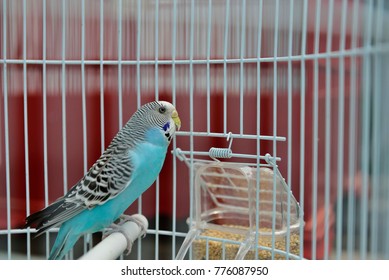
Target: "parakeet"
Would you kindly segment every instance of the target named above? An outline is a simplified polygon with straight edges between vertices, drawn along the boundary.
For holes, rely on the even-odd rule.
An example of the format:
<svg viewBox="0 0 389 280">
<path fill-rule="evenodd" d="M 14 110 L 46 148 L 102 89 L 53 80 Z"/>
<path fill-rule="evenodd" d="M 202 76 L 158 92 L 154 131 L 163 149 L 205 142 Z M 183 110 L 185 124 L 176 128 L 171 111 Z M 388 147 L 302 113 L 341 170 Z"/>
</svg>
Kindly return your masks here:
<svg viewBox="0 0 389 280">
<path fill-rule="evenodd" d="M 144 105 L 135 112 L 126 124 L 117 134 L 108 147 L 79 182 L 72 187 L 67 193 L 45 208 L 31 215 L 26 218 L 26 227 L 36 225 L 39 234 L 43 233 L 53 227 L 60 227 L 57 237 L 51 251 L 49 259 L 62 259 L 83 234 L 97 232 L 111 225 L 156 179 L 163 165 L 169 144 L 176 131 L 180 129 L 181 121 L 175 108 L 171 103 L 164 101 L 154 101 Z"/>
</svg>

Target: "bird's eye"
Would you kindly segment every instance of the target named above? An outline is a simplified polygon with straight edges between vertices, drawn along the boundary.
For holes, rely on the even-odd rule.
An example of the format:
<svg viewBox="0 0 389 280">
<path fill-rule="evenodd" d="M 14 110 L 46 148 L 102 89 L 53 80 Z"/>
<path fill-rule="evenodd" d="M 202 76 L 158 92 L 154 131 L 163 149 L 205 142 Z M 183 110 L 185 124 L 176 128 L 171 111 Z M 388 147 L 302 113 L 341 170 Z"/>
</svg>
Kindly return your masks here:
<svg viewBox="0 0 389 280">
<path fill-rule="evenodd" d="M 163 114 L 166 112 L 166 108 L 164 107 L 160 107 L 159 110 L 160 113 Z"/>
</svg>

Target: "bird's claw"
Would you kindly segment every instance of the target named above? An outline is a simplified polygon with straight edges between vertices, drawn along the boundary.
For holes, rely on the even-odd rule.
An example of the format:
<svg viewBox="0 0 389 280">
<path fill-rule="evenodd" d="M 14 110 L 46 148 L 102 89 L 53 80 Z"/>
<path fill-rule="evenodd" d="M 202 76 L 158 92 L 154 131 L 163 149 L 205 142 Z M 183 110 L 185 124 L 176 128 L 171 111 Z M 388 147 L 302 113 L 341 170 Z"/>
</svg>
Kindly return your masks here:
<svg viewBox="0 0 389 280">
<path fill-rule="evenodd" d="M 119 217 L 119 221 L 116 225 L 116 223 L 112 223 L 109 228 L 104 231 L 103 230 L 102 239 L 104 239 L 114 232 L 118 232 L 122 233 L 125 237 L 127 242 L 127 246 L 125 255 L 129 255 L 131 253 L 133 242 L 128 236 L 124 229 L 121 226 L 125 223 L 130 221 L 133 222 L 138 225 L 141 230 L 140 234 L 142 238 L 145 237 L 146 233 L 146 229 L 143 223 L 140 221 L 135 217 L 127 215 L 122 215 Z"/>
<path fill-rule="evenodd" d="M 136 216 L 122 215 L 119 217 L 119 221 L 117 225 L 122 225 L 127 222 L 129 221 L 133 222 L 138 225 L 138 227 L 141 229 L 140 234 L 140 235 L 143 239 L 146 235 L 146 229 L 144 225 Z"/>
</svg>

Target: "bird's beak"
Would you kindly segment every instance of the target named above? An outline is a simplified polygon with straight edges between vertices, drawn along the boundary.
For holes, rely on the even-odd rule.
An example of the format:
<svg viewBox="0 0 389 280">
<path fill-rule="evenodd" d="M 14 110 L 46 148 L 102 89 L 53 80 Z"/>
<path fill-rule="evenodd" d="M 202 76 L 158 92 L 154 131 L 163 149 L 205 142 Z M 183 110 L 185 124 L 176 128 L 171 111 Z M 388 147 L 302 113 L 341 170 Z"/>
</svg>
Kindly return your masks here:
<svg viewBox="0 0 389 280">
<path fill-rule="evenodd" d="M 172 118 L 175 124 L 176 128 L 176 130 L 180 130 L 181 124 L 180 117 L 179 119 L 178 113 L 175 109 L 172 113 Z"/>
</svg>

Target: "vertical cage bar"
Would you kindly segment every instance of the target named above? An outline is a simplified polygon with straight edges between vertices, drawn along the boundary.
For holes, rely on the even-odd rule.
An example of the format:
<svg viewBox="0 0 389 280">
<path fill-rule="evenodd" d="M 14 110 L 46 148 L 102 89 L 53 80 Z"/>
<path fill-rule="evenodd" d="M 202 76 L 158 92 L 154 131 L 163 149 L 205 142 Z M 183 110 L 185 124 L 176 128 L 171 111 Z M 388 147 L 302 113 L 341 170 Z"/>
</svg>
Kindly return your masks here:
<svg viewBox="0 0 389 280">
<path fill-rule="evenodd" d="M 176 225 L 177 215 L 177 159 L 175 155 L 173 158 L 173 192 L 172 197 L 173 195 L 172 214 L 172 259 L 175 259 L 176 251 L 176 233 L 177 229 Z M 176 57 L 177 27 L 177 0 L 173 0 L 173 22 L 172 31 L 173 29 L 172 36 L 172 95 L 173 103 L 176 107 L 176 77 L 175 79 L 176 71 L 176 66 L 175 61 Z M 173 142 L 173 150 L 176 151 L 176 140 L 174 137 Z"/>
<path fill-rule="evenodd" d="M 240 86 L 239 90 L 240 100 L 240 126 L 239 124 L 240 130 L 240 131 L 241 136 L 244 132 L 244 85 L 245 81 L 244 70 L 245 63 L 244 62 L 245 55 L 246 39 L 246 2 L 247 1 L 243 0 L 241 7 L 241 30 L 240 59 Z"/>
<path fill-rule="evenodd" d="M 105 149 L 105 141 L 104 112 L 104 63 L 103 65 L 104 59 L 104 1 L 100 0 L 100 43 L 99 41 L 100 47 L 100 67 L 99 71 L 100 79 L 100 133 L 101 149 L 101 153 L 103 153 Z"/>
<path fill-rule="evenodd" d="M 137 103 L 137 107 L 138 109 L 141 105 L 141 84 L 140 80 L 141 76 L 140 68 L 141 50 L 141 27 L 142 23 L 141 8 L 142 3 L 141 0 L 137 0 L 137 18 L 136 47 L 136 83 Z"/>
<path fill-rule="evenodd" d="M 67 190 L 68 183 L 67 172 L 67 135 L 66 122 L 67 124 L 66 117 L 66 60 L 66 6 L 67 0 L 62 0 L 62 51 L 61 49 L 62 57 L 62 73 L 61 80 L 62 78 L 61 89 L 61 95 L 62 117 L 62 144 L 63 166 L 63 193 L 66 194 Z"/>
<path fill-rule="evenodd" d="M 209 133 L 211 132 L 210 123 L 210 95 L 211 91 L 210 86 L 210 66 L 211 46 L 211 37 L 212 31 L 211 33 L 212 27 L 212 0 L 208 0 L 208 15 L 207 36 L 207 44 L 206 57 L 207 61 L 206 66 L 206 81 L 207 109 L 207 132 Z"/>
<path fill-rule="evenodd" d="M 194 88 L 193 65 L 193 59 L 194 37 L 194 10 L 195 4 L 194 0 L 191 0 L 190 17 L 190 33 L 189 31 L 190 36 L 189 49 L 189 102 L 190 110 L 189 108 L 190 124 L 190 133 L 189 137 L 190 153 L 190 198 L 194 198 L 194 157 L 193 153 L 194 149 L 194 134 L 193 136 L 194 128 L 194 107 L 193 109 L 194 104 L 193 100 L 194 96 Z M 192 224 L 193 216 L 193 199 L 190 199 L 190 224 Z M 190 250 L 190 260 L 192 257 L 192 250 Z"/>
<path fill-rule="evenodd" d="M 369 207 L 368 198 L 369 183 L 370 151 L 370 139 L 371 107 L 371 96 L 370 92 L 371 88 L 371 56 L 369 52 L 371 49 L 372 27 L 373 15 L 373 1 L 369 1 L 364 16 L 366 20 L 364 23 L 364 31 L 363 46 L 366 51 L 363 57 L 363 67 L 362 90 L 362 138 L 361 157 L 362 167 L 361 165 L 362 173 L 362 181 L 361 204 L 360 213 L 359 215 L 361 220 L 360 229 L 361 233 L 359 242 L 360 256 L 361 259 L 366 259 L 367 255 L 368 224 L 368 205 Z"/>
<path fill-rule="evenodd" d="M 85 0 L 81 0 L 81 14 L 82 18 L 81 31 L 81 78 L 82 100 L 82 112 L 83 134 L 83 173 L 85 174 L 87 171 L 88 166 L 87 157 L 87 153 L 88 149 L 87 144 L 87 125 L 86 102 L 86 95 L 85 72 Z"/>
<path fill-rule="evenodd" d="M 99 70 L 100 84 L 100 133 L 101 149 L 101 153 L 103 153 L 105 149 L 105 127 L 104 120 L 105 122 L 104 105 L 104 63 L 103 65 L 104 59 L 104 0 L 100 0 L 100 38 L 99 44 L 100 44 L 100 66 Z"/>
<path fill-rule="evenodd" d="M 384 252 L 383 256 L 385 259 L 389 259 L 389 219 L 386 219 L 386 223 L 384 223 L 383 228 L 386 235 L 383 239 L 384 244 L 383 248 Z M 382 174 L 383 178 L 383 186 L 389 186 L 389 160 L 386 156 L 383 160 Z M 389 128 L 387 125 L 383 125 L 384 132 L 382 136 L 383 142 L 383 147 L 386 147 L 384 151 L 389 151 Z M 387 78 L 389 71 L 389 52 L 382 56 L 384 61 L 382 70 L 383 72 L 382 76 Z M 383 100 L 382 105 L 384 109 L 389 102 L 389 94 L 383 94 L 382 96 Z M 389 190 L 387 187 L 383 197 L 383 201 L 389 201 Z M 389 82 L 387 79 L 383 79 L 382 82 L 384 88 L 389 87 Z M 382 116 L 388 118 L 389 114 L 388 110 L 382 110 Z M 389 207 L 384 205 L 385 215 L 389 217 Z"/>
<path fill-rule="evenodd" d="M 292 89 L 293 85 L 292 80 L 292 63 L 291 58 L 293 54 L 293 31 L 294 9 L 294 0 L 291 0 L 289 4 L 289 19 L 288 42 L 288 58 L 287 65 L 288 69 L 287 75 L 288 107 L 288 126 L 287 137 L 288 141 L 287 145 L 287 182 L 289 183 L 289 187 L 287 199 L 287 226 L 286 255 L 286 259 L 289 260 L 290 246 L 290 240 L 291 234 L 290 229 L 291 219 L 291 201 L 292 179 L 292 124 L 293 115 L 292 110 L 293 110 L 292 101 Z"/>
<path fill-rule="evenodd" d="M 47 138 L 47 76 L 46 53 L 46 45 L 47 47 L 46 38 L 46 19 L 47 21 L 46 12 L 46 0 L 43 0 L 42 12 L 43 22 L 43 33 L 42 37 L 43 43 L 42 57 L 43 79 L 42 83 L 43 95 L 43 150 L 44 172 L 44 182 L 45 204 L 46 207 L 49 203 L 48 177 L 48 152 L 47 145 L 48 147 Z M 46 256 L 48 256 L 50 247 L 49 237 L 49 233 L 46 233 Z"/>
<path fill-rule="evenodd" d="M 82 20 L 81 27 L 81 80 L 82 102 L 82 111 L 83 133 L 83 173 L 85 174 L 88 169 L 88 157 L 87 134 L 87 119 L 86 94 L 85 59 L 85 12 L 86 14 L 85 5 L 85 0 L 81 0 L 81 16 Z M 87 245 L 89 237 L 87 233 L 84 237 L 84 254 L 87 250 Z"/>
<path fill-rule="evenodd" d="M 11 243 L 12 239 L 11 228 L 11 200 L 10 163 L 10 157 L 9 136 L 8 103 L 8 94 L 7 71 L 7 61 L 6 63 L 7 55 L 7 1 L 3 0 L 3 60 L 3 83 L 4 105 L 4 126 L 5 134 L 4 132 L 5 144 L 5 158 L 6 180 L 6 189 L 7 221 L 7 256 L 10 261 L 11 257 L 12 247 Z"/>
<path fill-rule="evenodd" d="M 326 261 L 329 257 L 330 218 L 330 213 L 331 207 L 330 203 L 331 181 L 330 174 L 331 176 L 331 112 L 332 108 L 331 103 L 331 97 L 332 93 L 331 86 L 332 61 L 330 57 L 326 57 L 325 65 L 325 172 L 325 179 L 324 186 L 325 184 L 324 199 L 325 214 L 324 225 L 324 258 Z M 330 0 L 328 6 L 328 17 L 327 30 L 326 49 L 326 53 L 330 53 L 332 46 L 334 4 L 334 0 Z"/>
<path fill-rule="evenodd" d="M 256 145 L 257 155 L 260 155 L 260 137 L 259 137 L 261 129 L 261 124 L 260 126 L 261 118 L 261 109 L 260 111 L 261 103 L 261 62 L 260 57 L 261 59 L 262 43 L 262 31 L 263 9 L 263 0 L 260 0 L 258 10 L 258 27 L 257 50 L 257 75 L 256 79 L 257 85 L 257 93 L 256 91 L 257 96 L 256 101 L 257 110 L 256 120 L 257 118 L 256 132 L 257 136 Z M 260 171 L 261 170 L 257 169 L 256 176 L 256 215 L 255 219 L 256 225 L 256 229 L 260 229 L 259 228 L 259 223 L 260 219 L 259 215 L 260 203 L 259 205 L 260 199 Z M 255 259 L 258 259 L 258 255 L 259 247 L 258 249 L 259 239 L 259 231 L 257 230 L 255 236 Z M 257 166 L 259 166 L 260 162 L 259 156 L 257 156 Z"/>
<path fill-rule="evenodd" d="M 138 109 L 141 105 L 141 81 L 140 83 L 141 75 L 140 69 L 141 49 L 141 26 L 142 22 L 141 11 L 141 0 L 137 0 L 137 27 L 136 56 L 136 61 L 137 59 L 136 68 L 136 81 L 137 103 L 137 107 Z M 142 257 L 142 242 L 140 238 L 138 238 L 137 245 L 138 243 L 137 250 L 137 259 L 141 259 Z M 137 199 L 138 203 L 138 213 L 142 213 L 142 196 L 141 196 Z"/>
<path fill-rule="evenodd" d="M 224 38 L 224 53 L 223 57 L 224 61 L 223 66 L 223 133 L 227 135 L 227 81 L 227 62 L 228 52 L 229 26 L 230 6 L 230 2 L 231 1 L 227 0 L 226 5 L 225 23 Z"/>
<path fill-rule="evenodd" d="M 156 3 L 155 14 L 155 28 L 154 26 L 155 32 L 155 100 L 159 100 L 159 82 L 158 84 L 159 76 L 158 67 L 159 51 L 159 47 L 158 49 L 159 43 L 159 0 L 156 0 L 155 5 Z M 156 184 L 156 210 L 155 215 L 156 219 L 155 224 L 155 259 L 158 260 L 159 258 L 159 219 L 160 197 L 160 190 L 159 177 L 157 177 Z"/>
<path fill-rule="evenodd" d="M 301 50 L 301 54 L 302 58 L 301 63 L 300 90 L 300 106 L 301 110 L 300 117 L 300 175 L 299 173 L 300 179 L 300 199 L 300 211 L 299 216 L 301 225 L 304 224 L 304 208 L 305 204 L 304 200 L 305 186 L 305 171 L 304 173 L 305 167 L 305 110 L 305 60 L 303 59 L 306 54 L 307 26 L 308 4 L 307 0 L 304 0 L 303 11 L 302 27 Z M 303 258 L 304 242 L 300 242 L 300 256 Z M 303 227 L 300 227 L 300 240 L 304 240 L 304 231 Z"/>
<path fill-rule="evenodd" d="M 345 65 L 344 56 L 339 56 L 339 95 L 338 118 L 338 137 L 337 142 L 338 142 L 337 165 L 337 192 L 336 235 L 336 258 L 341 260 L 342 254 L 342 247 L 343 211 L 343 192 L 344 152 L 344 125 L 345 90 L 344 86 L 345 76 Z M 341 19 L 340 44 L 339 48 L 341 52 L 345 50 L 346 24 L 347 14 L 347 1 L 343 0 L 341 10 Z"/>
<path fill-rule="evenodd" d="M 62 64 L 61 69 L 62 73 L 61 77 L 62 81 L 61 88 L 61 98 L 62 120 L 62 136 L 63 140 L 62 144 L 63 166 L 63 193 L 66 194 L 68 185 L 67 168 L 67 129 L 66 122 L 67 124 L 66 118 L 67 114 L 66 113 L 66 59 L 66 5 L 67 1 L 63 0 L 62 3 L 62 51 L 61 49 L 62 57 Z"/>
<path fill-rule="evenodd" d="M 24 142 L 25 164 L 25 178 L 26 184 L 25 188 L 26 194 L 26 216 L 30 216 L 30 192 L 29 171 L 29 159 L 28 122 L 28 112 L 27 79 L 27 66 L 26 62 L 27 56 L 27 52 L 26 48 L 27 42 L 27 28 L 26 19 L 27 15 L 26 0 L 23 0 L 23 108 L 24 114 L 23 112 L 24 118 Z M 27 234 L 26 238 L 27 244 L 27 259 L 31 259 L 31 241 L 30 230 L 27 230 Z"/>
<path fill-rule="evenodd" d="M 346 250 L 348 259 L 354 259 L 355 233 L 355 189 L 356 149 L 356 140 L 357 135 L 356 130 L 356 120 L 358 119 L 357 108 L 357 60 L 359 57 L 352 56 L 350 64 L 350 102 L 349 121 L 350 119 L 349 133 L 348 170 L 348 183 L 349 187 L 347 215 L 347 243 Z M 359 0 L 354 0 L 353 4 L 352 25 L 352 29 L 351 48 L 354 49 L 357 47 L 359 20 Z"/>
<path fill-rule="evenodd" d="M 371 201 L 372 209 L 370 217 L 371 223 L 370 243 L 371 259 L 378 259 L 378 245 L 379 223 L 378 216 L 381 211 L 381 205 L 380 196 L 384 194 L 381 191 L 381 177 L 380 173 L 381 167 L 381 151 L 382 146 L 380 141 L 381 137 L 381 98 L 382 89 L 381 85 L 382 75 L 382 54 L 375 52 L 372 58 L 374 67 L 372 73 L 373 85 L 372 89 L 373 93 L 372 137 L 372 165 L 371 170 L 372 174 L 371 197 Z M 376 11 L 375 42 L 378 45 L 382 40 L 383 13 L 384 9 L 382 0 L 378 0 Z"/>
<path fill-rule="evenodd" d="M 278 70 L 277 63 L 276 59 L 278 55 L 278 33 L 279 21 L 278 23 L 279 17 L 279 0 L 276 0 L 275 5 L 274 30 L 274 50 L 273 54 L 274 58 L 273 65 L 273 135 L 274 137 L 272 141 L 273 147 L 273 152 L 272 156 L 277 158 L 277 142 L 275 138 L 277 134 L 277 92 Z M 271 257 L 274 261 L 275 253 L 275 245 L 276 215 L 273 213 L 277 213 L 276 208 L 277 203 L 276 198 L 277 191 L 276 184 L 277 180 L 276 176 L 277 172 L 273 166 L 273 186 L 272 209 L 273 214 L 272 217 L 272 232 Z"/>
<path fill-rule="evenodd" d="M 118 112 L 119 128 L 120 130 L 123 126 L 123 103 L 122 82 L 122 11 L 123 9 L 122 0 L 118 0 L 117 12 L 118 18 L 117 24 L 118 26 L 118 31 L 117 29 L 118 35 L 118 50 L 117 48 L 118 54 Z"/>
<path fill-rule="evenodd" d="M 318 57 L 316 56 L 319 52 L 320 36 L 320 16 L 321 0 L 316 0 L 315 29 L 314 36 L 314 52 L 315 56 L 313 62 L 313 71 L 314 79 L 313 83 L 314 87 L 313 98 L 313 136 L 312 134 L 313 150 L 312 159 L 313 163 L 312 186 L 312 234 L 312 245 L 311 249 L 312 259 L 316 259 L 317 255 L 317 221 L 318 187 L 318 124 L 318 100 L 319 82 Z"/>
<path fill-rule="evenodd" d="M 155 45 L 155 65 L 154 69 L 155 73 L 155 100 L 158 100 L 159 96 L 158 97 L 159 75 L 158 71 L 159 71 L 158 65 L 159 53 L 159 0 L 155 0 L 155 6 L 156 4 L 155 11 L 155 19 L 154 17 L 155 23 L 154 27 L 155 35 L 155 39 L 154 37 Z"/>
<path fill-rule="evenodd" d="M 206 236 L 206 253 L 205 260 L 209 260 L 209 238 L 210 237 Z"/>
</svg>

